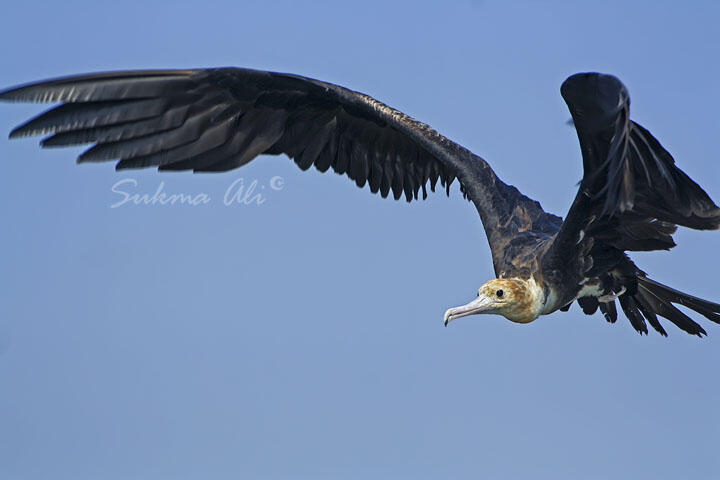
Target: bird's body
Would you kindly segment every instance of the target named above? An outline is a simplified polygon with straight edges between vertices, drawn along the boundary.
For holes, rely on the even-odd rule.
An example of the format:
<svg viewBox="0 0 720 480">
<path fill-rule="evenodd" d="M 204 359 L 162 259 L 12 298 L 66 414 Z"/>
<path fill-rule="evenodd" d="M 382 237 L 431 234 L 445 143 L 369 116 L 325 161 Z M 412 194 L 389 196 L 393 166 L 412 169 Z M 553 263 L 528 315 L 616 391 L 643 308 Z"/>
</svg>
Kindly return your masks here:
<svg viewBox="0 0 720 480">
<path fill-rule="evenodd" d="M 666 334 L 657 317 L 662 316 L 690 334 L 703 335 L 703 328 L 672 304 L 681 304 L 720 324 L 720 305 L 685 294 L 649 279 L 627 256 L 626 251 L 668 250 L 675 245 L 671 236 L 679 225 L 697 229 L 720 228 L 720 210 L 697 184 L 675 166 L 673 158 L 647 130 L 629 119 L 629 95 L 616 77 L 593 73 L 572 75 L 560 90 L 570 109 L 582 149 L 584 173 L 577 196 L 565 219 L 545 212 L 538 203 L 500 180 L 485 160 L 410 117 L 370 97 L 332 84 L 294 75 L 233 68 L 216 69 L 119 72 L 70 77 L 19 87 L 0 93 L 0 100 L 63 103 L 14 130 L 11 137 L 51 133 L 42 146 L 95 144 L 78 158 L 79 162 L 118 160 L 116 169 L 157 167 L 161 170 L 225 171 L 244 165 L 260 154 L 287 154 L 303 169 L 333 170 L 382 195 L 411 200 L 427 196 L 426 185 L 434 191 L 437 181 L 448 190 L 457 177 L 463 193 L 478 209 L 490 246 L 496 278 L 484 283 L 473 303 L 447 310 L 444 321 L 475 313 L 496 313 L 518 323 L 528 323 L 545 314 L 568 309 L 575 300 L 588 315 L 600 309 L 609 322 L 617 319 L 616 300 L 636 330 L 647 334 L 646 321 L 661 334 Z"/>
</svg>

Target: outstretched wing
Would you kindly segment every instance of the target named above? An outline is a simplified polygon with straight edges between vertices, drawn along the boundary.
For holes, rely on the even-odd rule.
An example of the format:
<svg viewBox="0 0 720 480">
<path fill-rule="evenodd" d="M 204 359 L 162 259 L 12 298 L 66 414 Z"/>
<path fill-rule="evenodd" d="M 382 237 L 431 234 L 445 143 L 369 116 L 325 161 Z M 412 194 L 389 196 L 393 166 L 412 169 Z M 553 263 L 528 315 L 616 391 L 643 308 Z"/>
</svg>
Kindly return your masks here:
<svg viewBox="0 0 720 480">
<path fill-rule="evenodd" d="M 287 154 L 303 171 L 313 165 L 322 172 L 331 168 L 339 174 L 345 174 L 361 187 L 367 184 L 372 192 L 398 199 L 404 194 L 407 201 L 426 195 L 426 184 L 434 191 L 437 181 L 448 190 L 455 177 L 459 179 L 462 191 L 475 205 L 482 219 L 493 253 L 496 271 L 511 233 L 531 229 L 554 232 L 560 220 L 544 213 L 537 202 L 527 199 L 514 188 L 501 182 L 484 160 L 444 137 L 426 125 L 363 94 L 332 84 L 295 75 L 235 68 L 115 72 L 68 77 L 19 87 L 0 93 L 0 101 L 64 102 L 13 130 L 11 137 L 52 134 L 41 142 L 45 148 L 90 143 L 94 145 L 79 156 L 78 163 L 117 160 L 116 169 L 156 167 L 160 170 L 226 171 L 242 166 L 261 154 Z"/>
<path fill-rule="evenodd" d="M 629 291 L 620 298 L 621 306 L 637 331 L 648 333 L 643 315 L 657 331 L 664 333 L 654 314 L 662 315 L 690 333 L 705 333 L 700 326 L 669 303 L 683 303 L 716 322 L 720 319 L 716 313 L 720 306 L 686 295 L 682 301 L 669 293 L 671 289 L 648 279 L 623 252 L 630 251 L 666 250 L 675 246 L 672 236 L 679 225 L 695 229 L 717 229 L 720 225 L 720 211 L 703 189 L 676 166 L 673 158 L 647 130 L 629 119 L 629 95 L 624 85 L 616 77 L 594 73 L 581 73 L 569 77 L 561 86 L 561 93 L 570 110 L 580 143 L 583 160 L 584 172 L 577 195 L 563 224 L 546 256 L 549 270 L 563 264 L 566 271 L 579 272 L 583 281 L 589 278 L 607 278 L 605 287 L 617 292 L 624 287 Z M 598 302 L 595 298 L 587 297 L 578 301 L 588 314 L 600 308 L 611 322 L 618 316 L 614 302 Z"/>
</svg>

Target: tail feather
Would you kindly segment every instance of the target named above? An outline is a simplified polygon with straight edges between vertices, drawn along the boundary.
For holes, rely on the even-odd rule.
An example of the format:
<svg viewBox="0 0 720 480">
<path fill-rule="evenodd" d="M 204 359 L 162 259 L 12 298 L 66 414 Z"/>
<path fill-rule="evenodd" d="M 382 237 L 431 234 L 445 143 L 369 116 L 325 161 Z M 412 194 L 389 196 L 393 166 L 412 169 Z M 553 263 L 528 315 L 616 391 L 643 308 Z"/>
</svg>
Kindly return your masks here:
<svg viewBox="0 0 720 480">
<path fill-rule="evenodd" d="M 648 334 L 648 330 L 643 315 L 642 315 L 634 296 L 620 296 L 619 299 L 623 311 L 633 327 L 640 333 Z"/>
<path fill-rule="evenodd" d="M 640 311 L 645 318 L 657 332 L 666 337 L 668 336 L 667 332 L 664 329 L 658 319 L 654 309 L 650 301 L 649 301 L 642 295 L 637 295 L 636 300 Z"/>
<path fill-rule="evenodd" d="M 601 311 L 606 319 L 609 323 L 615 323 L 617 320 L 617 311 L 616 306 L 614 301 L 609 302 L 601 302 L 599 306 Z"/>
<path fill-rule="evenodd" d="M 682 305 L 702 315 L 712 321 L 720 324 L 720 304 L 701 299 L 674 289 L 643 276 L 637 276 L 638 287 L 636 293 L 629 297 L 620 296 L 621 307 L 633 326 L 638 332 L 647 334 L 648 330 L 645 320 L 657 331 L 666 337 L 667 334 L 658 320 L 658 316 L 665 318 L 687 333 L 699 336 L 707 335 L 706 331 L 695 321 L 672 304 Z"/>
<path fill-rule="evenodd" d="M 655 295 L 666 298 L 668 301 L 685 306 L 699 313 L 714 322 L 720 324 L 720 304 L 708 301 L 682 292 L 652 280 L 646 277 L 638 277 L 639 287 L 651 292 Z"/>
</svg>

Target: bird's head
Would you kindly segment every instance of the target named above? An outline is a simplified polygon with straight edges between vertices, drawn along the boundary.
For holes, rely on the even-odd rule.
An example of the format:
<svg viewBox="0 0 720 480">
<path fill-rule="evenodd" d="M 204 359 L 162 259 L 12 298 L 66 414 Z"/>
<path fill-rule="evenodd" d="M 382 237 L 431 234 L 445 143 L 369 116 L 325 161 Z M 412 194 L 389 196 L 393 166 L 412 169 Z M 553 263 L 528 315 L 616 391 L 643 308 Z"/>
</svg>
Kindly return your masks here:
<svg viewBox="0 0 720 480">
<path fill-rule="evenodd" d="M 509 279 L 494 279 L 487 282 L 479 288 L 477 298 L 465 305 L 448 309 L 445 313 L 444 318 L 445 325 L 456 318 L 476 314 L 496 314 L 501 315 L 511 321 L 518 323 L 529 323 L 538 317 L 543 309 L 544 297 L 542 290 L 534 281 L 515 278 Z"/>
</svg>

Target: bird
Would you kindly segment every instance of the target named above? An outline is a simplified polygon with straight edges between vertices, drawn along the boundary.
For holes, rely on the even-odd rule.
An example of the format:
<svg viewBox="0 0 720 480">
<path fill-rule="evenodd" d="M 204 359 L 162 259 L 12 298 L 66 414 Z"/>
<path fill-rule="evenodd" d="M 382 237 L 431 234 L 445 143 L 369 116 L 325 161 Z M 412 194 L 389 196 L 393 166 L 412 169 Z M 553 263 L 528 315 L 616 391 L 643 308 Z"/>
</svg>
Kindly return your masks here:
<svg viewBox="0 0 720 480">
<path fill-rule="evenodd" d="M 543 210 L 540 203 L 522 194 L 517 188 L 502 181 L 485 160 L 421 122 L 369 96 L 338 85 L 298 75 L 232 67 L 195 69 L 119 71 L 68 76 L 14 87 L 0 92 L 0 101 L 60 103 L 10 131 L 10 138 L 45 135 L 41 147 L 92 145 L 77 158 L 78 163 L 116 161 L 115 170 L 155 167 L 160 171 L 222 172 L 241 167 L 260 155 L 287 155 L 303 170 L 333 171 L 382 196 L 410 201 L 424 199 L 440 185 L 449 196 L 451 184 L 457 179 L 461 194 L 476 207 L 490 247 L 495 277 L 480 285 L 476 299 L 445 311 L 444 324 L 474 314 L 495 314 L 524 325 L 543 315 L 567 311 L 575 301 L 587 316 L 599 311 L 609 323 L 617 322 L 618 304 L 635 331 L 648 335 L 648 323 L 659 335 L 668 336 L 659 316 L 698 338 L 707 334 L 702 326 L 676 306 L 680 305 L 720 324 L 720 305 L 677 290 L 652 279 L 632 261 L 627 252 L 668 250 L 676 246 L 672 236 L 679 226 L 705 231 L 720 228 L 720 210 L 706 192 L 677 166 L 673 157 L 647 129 L 630 119 L 630 99 L 626 86 L 613 75 L 591 72 L 573 74 L 562 83 L 560 93 L 567 104 L 580 146 L 584 172 L 576 195 L 564 219 Z"/>
</svg>

